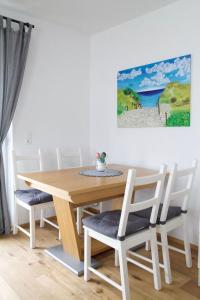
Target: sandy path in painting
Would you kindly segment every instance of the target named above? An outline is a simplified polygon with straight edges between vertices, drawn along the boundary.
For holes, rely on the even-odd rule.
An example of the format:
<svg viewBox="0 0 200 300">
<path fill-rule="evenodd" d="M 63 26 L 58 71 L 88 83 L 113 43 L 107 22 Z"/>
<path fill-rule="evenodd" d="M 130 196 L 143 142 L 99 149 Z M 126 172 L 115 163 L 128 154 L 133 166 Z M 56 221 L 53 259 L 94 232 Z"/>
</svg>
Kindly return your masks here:
<svg viewBox="0 0 200 300">
<path fill-rule="evenodd" d="M 141 109 L 138 109 L 124 112 L 121 116 L 118 116 L 118 127 L 126 128 L 139 127 L 164 127 L 165 125 L 165 120 L 164 115 L 162 118 L 158 113 L 158 109 L 156 108 L 145 108 Z"/>
</svg>

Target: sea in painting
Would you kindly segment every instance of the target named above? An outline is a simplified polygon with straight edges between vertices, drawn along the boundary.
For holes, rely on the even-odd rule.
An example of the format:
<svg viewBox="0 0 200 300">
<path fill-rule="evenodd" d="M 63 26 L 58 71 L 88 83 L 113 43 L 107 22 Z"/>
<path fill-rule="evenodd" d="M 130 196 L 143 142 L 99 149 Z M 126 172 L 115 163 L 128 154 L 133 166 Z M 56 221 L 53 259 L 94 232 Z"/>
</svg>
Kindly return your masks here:
<svg viewBox="0 0 200 300">
<path fill-rule="evenodd" d="M 118 127 L 126 128 L 131 127 L 186 127 L 190 126 L 190 106 L 191 84 L 191 54 L 169 59 L 145 65 L 124 70 L 118 72 L 117 81 L 117 113 Z"/>
</svg>

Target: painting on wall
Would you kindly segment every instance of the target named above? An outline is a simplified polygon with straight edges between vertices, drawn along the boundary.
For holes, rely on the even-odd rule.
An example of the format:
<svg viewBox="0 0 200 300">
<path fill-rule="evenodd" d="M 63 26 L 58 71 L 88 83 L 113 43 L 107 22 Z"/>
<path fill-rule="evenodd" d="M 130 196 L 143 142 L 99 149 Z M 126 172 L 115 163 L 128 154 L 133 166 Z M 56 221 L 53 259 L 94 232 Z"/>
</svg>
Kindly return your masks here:
<svg viewBox="0 0 200 300">
<path fill-rule="evenodd" d="M 190 126 L 190 114 L 191 82 L 191 55 L 186 55 L 174 58 L 124 70 L 118 72 L 117 81 L 117 117 L 118 127 L 124 128 L 143 127 L 186 127 Z"/>
</svg>

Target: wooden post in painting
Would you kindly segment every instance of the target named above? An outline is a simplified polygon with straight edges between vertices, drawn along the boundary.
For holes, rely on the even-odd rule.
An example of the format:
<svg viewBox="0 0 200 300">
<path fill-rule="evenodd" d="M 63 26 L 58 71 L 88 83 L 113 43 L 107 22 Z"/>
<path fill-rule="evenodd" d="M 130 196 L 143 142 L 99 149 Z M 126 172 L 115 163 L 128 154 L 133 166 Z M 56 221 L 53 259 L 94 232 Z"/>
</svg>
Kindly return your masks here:
<svg viewBox="0 0 200 300">
<path fill-rule="evenodd" d="M 157 105 L 158 109 L 158 113 L 160 116 L 160 105 L 158 101 Z"/>
<path fill-rule="evenodd" d="M 167 112 L 165 112 L 165 121 L 167 127 Z"/>
</svg>

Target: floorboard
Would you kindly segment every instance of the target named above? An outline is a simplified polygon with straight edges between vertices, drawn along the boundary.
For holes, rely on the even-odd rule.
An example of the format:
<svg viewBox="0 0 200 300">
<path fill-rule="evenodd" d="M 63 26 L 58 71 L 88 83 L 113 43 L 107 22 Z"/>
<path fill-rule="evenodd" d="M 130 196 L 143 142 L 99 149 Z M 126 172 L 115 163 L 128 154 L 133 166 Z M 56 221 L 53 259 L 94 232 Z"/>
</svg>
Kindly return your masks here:
<svg viewBox="0 0 200 300">
<path fill-rule="evenodd" d="M 83 277 L 79 278 L 43 252 L 45 248 L 60 243 L 57 239 L 58 232 L 46 224 L 46 228 L 37 228 L 36 232 L 37 236 L 37 248 L 32 251 L 29 247 L 29 240 L 24 234 L 20 233 L 16 236 L 11 235 L 5 238 L 0 238 L 0 300 L 49 300 L 88 299 L 92 300 L 99 299 L 121 299 L 121 295 L 119 291 L 92 274 L 92 279 L 89 283 L 84 282 Z M 162 291 L 158 292 L 153 289 L 153 280 L 151 274 L 135 266 L 129 264 L 129 276 L 132 298 L 138 300 L 181 300 L 194 300 L 200 299 L 200 288 L 197 287 L 197 253 L 193 250 L 193 267 L 189 269 L 185 267 L 185 261 L 183 255 L 170 251 L 173 277 L 174 280 L 172 285 L 168 285 L 164 283 L 164 275 L 162 270 L 162 278 L 163 286 Z M 96 257 L 103 262 L 103 266 L 99 269 L 113 279 L 119 281 L 119 270 L 114 265 L 114 252 L 110 250 Z M 151 254 L 142 249 L 138 251 L 148 256 Z"/>
</svg>

